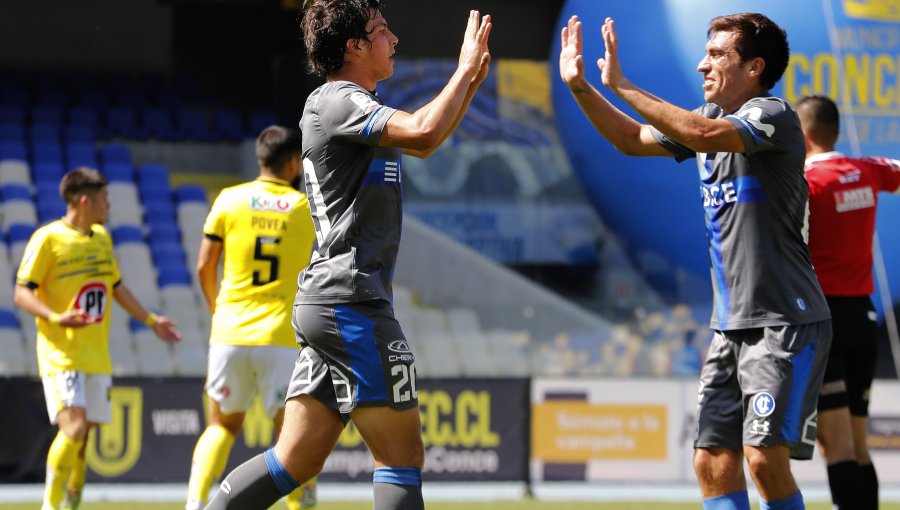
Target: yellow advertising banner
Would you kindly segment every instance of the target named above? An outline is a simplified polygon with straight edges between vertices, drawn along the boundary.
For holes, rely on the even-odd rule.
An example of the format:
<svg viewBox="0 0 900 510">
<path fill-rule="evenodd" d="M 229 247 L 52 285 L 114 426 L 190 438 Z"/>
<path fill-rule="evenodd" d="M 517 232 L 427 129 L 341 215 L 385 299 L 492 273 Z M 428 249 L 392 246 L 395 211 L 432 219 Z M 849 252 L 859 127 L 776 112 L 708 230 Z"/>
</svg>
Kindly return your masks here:
<svg viewBox="0 0 900 510">
<path fill-rule="evenodd" d="M 594 404 L 584 401 L 546 401 L 534 405 L 532 419 L 532 454 L 535 459 L 550 463 L 579 463 L 604 459 L 650 460 L 665 460 L 667 456 L 667 409 L 665 405 L 651 404 Z"/>
</svg>

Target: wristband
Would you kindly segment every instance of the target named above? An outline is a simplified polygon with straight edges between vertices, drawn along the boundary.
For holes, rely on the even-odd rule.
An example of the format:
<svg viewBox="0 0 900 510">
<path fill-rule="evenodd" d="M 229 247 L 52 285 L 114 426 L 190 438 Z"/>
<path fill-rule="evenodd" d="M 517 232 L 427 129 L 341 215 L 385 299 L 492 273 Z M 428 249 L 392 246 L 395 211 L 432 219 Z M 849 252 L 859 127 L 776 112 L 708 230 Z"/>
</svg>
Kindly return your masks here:
<svg viewBox="0 0 900 510">
<path fill-rule="evenodd" d="M 47 321 L 51 324 L 55 325 L 59 325 L 61 321 L 61 314 L 55 312 L 51 312 L 47 317 Z"/>
<path fill-rule="evenodd" d="M 157 322 L 158 318 L 156 314 L 152 312 L 148 312 L 147 316 L 146 317 L 143 322 L 147 327 L 151 327 Z"/>
</svg>

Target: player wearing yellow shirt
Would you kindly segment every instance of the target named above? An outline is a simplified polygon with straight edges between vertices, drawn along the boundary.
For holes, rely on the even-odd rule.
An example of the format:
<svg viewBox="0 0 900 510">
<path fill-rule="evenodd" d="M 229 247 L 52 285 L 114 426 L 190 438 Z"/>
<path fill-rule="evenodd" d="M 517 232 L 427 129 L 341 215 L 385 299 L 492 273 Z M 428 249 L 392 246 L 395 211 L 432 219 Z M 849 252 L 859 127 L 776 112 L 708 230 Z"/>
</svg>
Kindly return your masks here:
<svg viewBox="0 0 900 510">
<path fill-rule="evenodd" d="M 18 270 L 14 303 L 36 317 L 38 363 L 51 423 L 58 424 L 59 430 L 49 449 L 43 510 L 54 510 L 60 507 L 70 474 L 76 482 L 68 487 L 72 492 L 72 508 L 77 506 L 84 477 L 83 447 L 90 429 L 94 424 L 109 422 L 111 409 L 108 394 L 111 383 L 111 363 L 108 344 L 109 334 L 110 297 L 114 298 L 129 314 L 148 325 L 159 338 L 168 342 L 179 341 L 180 335 L 168 318 L 148 312 L 121 281 L 110 237 L 102 225 L 109 211 L 107 180 L 95 170 L 80 167 L 64 175 L 60 184 L 60 192 L 68 207 L 64 217 L 38 229 L 30 239 Z"/>
<path fill-rule="evenodd" d="M 212 322 L 206 392 L 209 397 L 209 424 L 199 439 L 194 452 L 188 490 L 187 510 L 202 509 L 213 482 L 223 472 L 233 443 L 242 426 L 245 413 L 258 393 L 277 432 L 281 429 L 285 396 L 298 350 L 291 322 L 291 314 L 296 293 L 298 273 L 309 263 L 315 239 L 315 233 L 306 196 L 290 185 L 303 171 L 300 157 L 301 139 L 299 133 L 273 125 L 262 131 L 256 142 L 256 153 L 260 170 L 258 179 L 223 190 L 215 201 L 207 218 L 198 258 L 197 275 L 212 316 Z M 314 479 L 287 497 L 289 509 L 315 506 Z M 218 282 L 218 264 L 224 256 L 221 286 Z"/>
</svg>

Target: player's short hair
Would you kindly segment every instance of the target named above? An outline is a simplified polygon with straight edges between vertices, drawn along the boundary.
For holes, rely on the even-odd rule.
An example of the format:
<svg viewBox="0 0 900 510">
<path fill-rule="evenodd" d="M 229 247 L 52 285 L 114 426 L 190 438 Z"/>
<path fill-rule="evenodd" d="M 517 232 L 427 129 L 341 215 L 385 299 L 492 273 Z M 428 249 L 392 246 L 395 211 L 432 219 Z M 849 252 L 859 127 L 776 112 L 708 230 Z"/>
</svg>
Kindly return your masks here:
<svg viewBox="0 0 900 510">
<path fill-rule="evenodd" d="M 264 128 L 257 138 L 255 150 L 258 163 L 261 167 L 265 167 L 279 173 L 292 157 L 300 154 L 302 149 L 302 140 L 300 132 L 280 126 L 274 125 Z"/>
<path fill-rule="evenodd" d="M 785 30 L 761 13 L 740 13 L 713 18 L 710 22 L 706 36 L 711 37 L 714 32 L 735 32 L 739 35 L 736 40 L 736 49 L 743 62 L 760 57 L 766 62 L 759 81 L 767 90 L 772 88 L 781 78 L 789 62 L 790 51 Z"/>
<path fill-rule="evenodd" d="M 803 130 L 813 141 L 824 146 L 833 146 L 839 137 L 840 123 L 839 110 L 836 103 L 827 96 L 819 95 L 810 95 L 799 100 L 796 106 L 796 111 L 800 119 Z"/>
<path fill-rule="evenodd" d="M 383 0 L 305 0 L 301 28 L 306 49 L 308 72 L 324 76 L 341 69 L 344 65 L 345 42 L 352 39 L 367 41 L 366 26 L 375 11 L 380 10 Z"/>
<path fill-rule="evenodd" d="M 73 206 L 77 204 L 81 196 L 86 194 L 92 197 L 98 192 L 107 186 L 108 182 L 104 176 L 97 170 L 86 167 L 79 167 L 70 171 L 63 176 L 60 182 L 59 189 L 60 195 L 66 203 Z"/>
</svg>

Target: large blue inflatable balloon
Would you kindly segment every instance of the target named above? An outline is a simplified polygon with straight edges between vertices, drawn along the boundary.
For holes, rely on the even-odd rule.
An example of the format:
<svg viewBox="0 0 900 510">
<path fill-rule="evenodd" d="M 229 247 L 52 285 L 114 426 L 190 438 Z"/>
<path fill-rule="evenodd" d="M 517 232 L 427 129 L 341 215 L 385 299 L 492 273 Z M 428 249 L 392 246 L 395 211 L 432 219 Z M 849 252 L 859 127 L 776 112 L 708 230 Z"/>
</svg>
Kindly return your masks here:
<svg viewBox="0 0 900 510">
<path fill-rule="evenodd" d="M 702 75 L 695 69 L 703 56 L 708 21 L 717 15 L 749 11 L 762 12 L 786 29 L 792 54 L 790 66 L 773 92 L 793 103 L 808 94 L 825 94 L 835 99 L 841 107 L 843 125 L 838 149 L 850 155 L 878 155 L 900 159 L 900 11 L 881 0 L 764 0 L 744 1 L 706 0 L 646 0 L 639 2 L 598 2 L 594 0 L 569 0 L 564 4 L 557 24 L 560 29 L 572 14 L 577 14 L 583 23 L 586 77 L 620 108 L 634 116 L 634 112 L 601 85 L 596 61 L 605 51 L 599 29 L 607 16 L 616 20 L 621 65 L 626 76 L 637 85 L 675 104 L 691 110 L 702 103 Z M 635 158 L 621 155 L 593 129 L 555 72 L 560 45 L 558 36 L 550 52 L 553 71 L 553 102 L 560 131 L 573 164 L 591 200 L 610 228 L 623 237 L 634 252 L 658 255 L 704 282 L 701 295 L 711 296 L 704 224 L 696 166 L 691 160 L 680 164 L 669 158 Z M 887 270 L 887 287 L 894 303 L 900 302 L 900 196 L 882 196 L 878 217 L 878 239 Z M 875 302 L 881 314 L 883 304 L 876 294 Z"/>
</svg>

